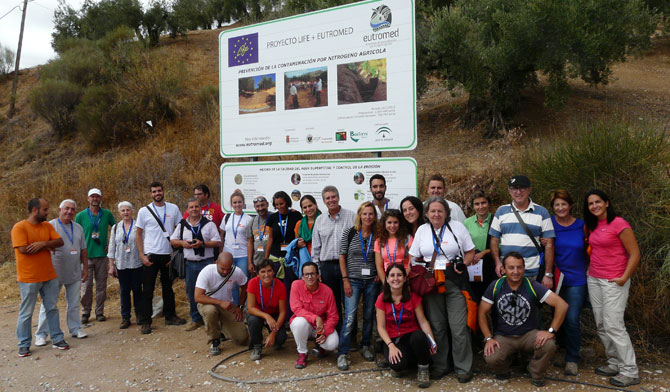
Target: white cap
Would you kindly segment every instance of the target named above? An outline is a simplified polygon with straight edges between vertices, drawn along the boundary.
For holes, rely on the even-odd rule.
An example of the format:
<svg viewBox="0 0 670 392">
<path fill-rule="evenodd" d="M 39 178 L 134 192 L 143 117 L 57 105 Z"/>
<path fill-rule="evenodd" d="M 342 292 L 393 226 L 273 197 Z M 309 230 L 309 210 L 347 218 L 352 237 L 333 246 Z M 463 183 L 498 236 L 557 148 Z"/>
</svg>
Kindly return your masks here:
<svg viewBox="0 0 670 392">
<path fill-rule="evenodd" d="M 101 196 L 101 191 L 97 188 L 92 188 L 88 191 L 88 195 L 90 198 L 90 196 L 95 194 Z"/>
</svg>

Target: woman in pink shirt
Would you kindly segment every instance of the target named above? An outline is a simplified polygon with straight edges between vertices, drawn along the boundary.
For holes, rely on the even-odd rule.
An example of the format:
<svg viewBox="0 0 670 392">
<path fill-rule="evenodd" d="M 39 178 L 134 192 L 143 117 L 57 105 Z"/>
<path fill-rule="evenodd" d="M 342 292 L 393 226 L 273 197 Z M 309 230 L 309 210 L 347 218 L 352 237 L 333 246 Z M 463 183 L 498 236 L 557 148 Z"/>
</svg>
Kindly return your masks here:
<svg viewBox="0 0 670 392">
<path fill-rule="evenodd" d="M 407 233 L 407 227 L 402 214 L 399 210 L 391 209 L 384 212 L 377 226 L 377 238 L 374 244 L 375 259 L 377 272 L 377 276 L 381 279 L 383 285 L 385 281 L 385 272 L 391 264 L 402 264 L 405 270 L 408 271 L 410 264 L 410 256 L 408 250 L 412 243 L 413 237 Z"/>
<path fill-rule="evenodd" d="M 596 374 L 610 376 L 609 383 L 621 388 L 640 383 L 634 350 L 624 323 L 624 315 L 630 287 L 630 278 L 640 262 L 640 250 L 631 226 L 622 218 L 616 215 L 608 197 L 602 190 L 594 189 L 586 194 L 584 206 L 584 219 L 587 230 L 587 237 L 591 250 L 591 258 L 587 279 L 588 289 L 598 333 L 605 347 L 608 360 L 607 364 L 594 370 Z"/>
</svg>

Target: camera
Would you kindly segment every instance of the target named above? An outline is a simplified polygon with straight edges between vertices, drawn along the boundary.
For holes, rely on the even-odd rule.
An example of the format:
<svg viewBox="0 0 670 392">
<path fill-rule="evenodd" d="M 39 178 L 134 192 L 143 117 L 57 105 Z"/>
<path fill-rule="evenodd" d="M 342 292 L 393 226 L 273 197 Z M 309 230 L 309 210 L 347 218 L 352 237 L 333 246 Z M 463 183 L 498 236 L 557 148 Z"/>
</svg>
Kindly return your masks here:
<svg viewBox="0 0 670 392">
<path fill-rule="evenodd" d="M 196 244 L 197 240 L 196 239 L 193 239 L 193 241 L 192 239 L 190 243 L 193 245 Z"/>
<path fill-rule="evenodd" d="M 460 272 L 464 272 L 467 268 L 462 257 L 460 256 L 456 256 L 452 262 L 456 265 L 455 266 L 456 270 Z"/>
</svg>

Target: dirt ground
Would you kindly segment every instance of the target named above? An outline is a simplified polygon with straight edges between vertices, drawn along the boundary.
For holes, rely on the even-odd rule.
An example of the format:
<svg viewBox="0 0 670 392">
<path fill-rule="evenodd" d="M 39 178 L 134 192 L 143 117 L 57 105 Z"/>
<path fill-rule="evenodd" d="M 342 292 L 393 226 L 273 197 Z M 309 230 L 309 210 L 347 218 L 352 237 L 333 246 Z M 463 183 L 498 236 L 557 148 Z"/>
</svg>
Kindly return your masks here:
<svg viewBox="0 0 670 392">
<path fill-rule="evenodd" d="M 290 95 L 286 96 L 285 101 L 285 110 L 289 110 L 316 107 L 316 96 L 312 95 L 310 91 L 306 89 L 298 89 L 298 106 L 297 108 L 293 106 L 293 101 Z M 320 106 L 328 106 L 328 87 L 323 87 L 321 94 L 321 102 Z"/>
</svg>

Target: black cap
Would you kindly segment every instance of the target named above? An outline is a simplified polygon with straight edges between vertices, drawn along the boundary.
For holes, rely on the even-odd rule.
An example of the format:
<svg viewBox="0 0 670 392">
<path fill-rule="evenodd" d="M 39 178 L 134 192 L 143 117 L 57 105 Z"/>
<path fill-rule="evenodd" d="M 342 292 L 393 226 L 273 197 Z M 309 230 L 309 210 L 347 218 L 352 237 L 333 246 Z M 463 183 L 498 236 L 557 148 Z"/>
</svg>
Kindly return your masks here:
<svg viewBox="0 0 670 392">
<path fill-rule="evenodd" d="M 514 175 L 508 182 L 508 187 L 513 188 L 530 188 L 531 184 L 529 178 L 523 175 Z"/>
</svg>

